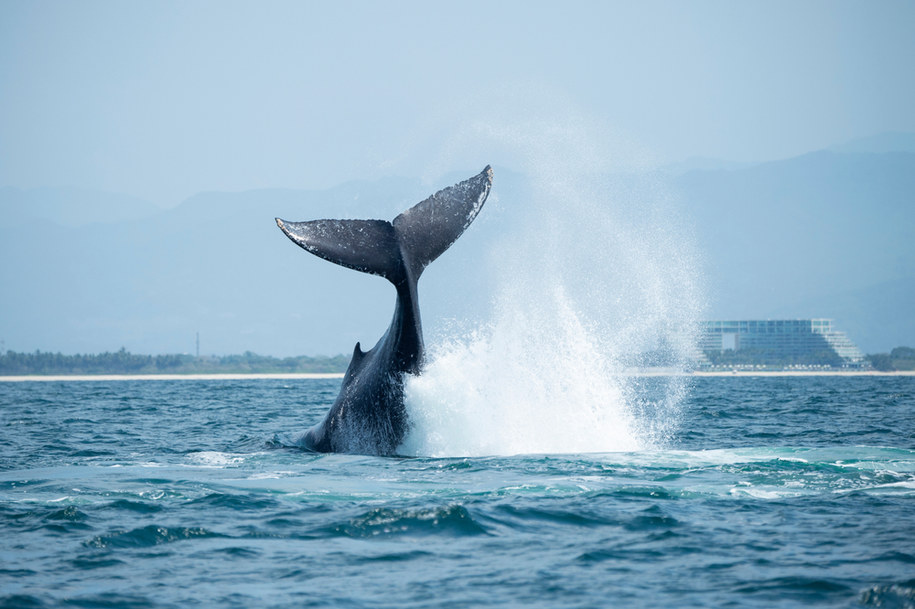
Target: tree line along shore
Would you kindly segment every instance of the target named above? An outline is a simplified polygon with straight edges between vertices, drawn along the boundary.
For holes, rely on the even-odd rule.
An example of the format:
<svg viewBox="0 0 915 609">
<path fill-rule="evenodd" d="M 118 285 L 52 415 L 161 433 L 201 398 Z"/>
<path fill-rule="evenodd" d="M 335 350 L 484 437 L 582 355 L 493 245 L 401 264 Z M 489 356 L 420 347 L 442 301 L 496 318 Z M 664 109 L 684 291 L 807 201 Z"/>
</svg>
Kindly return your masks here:
<svg viewBox="0 0 915 609">
<path fill-rule="evenodd" d="M 886 353 L 870 354 L 866 356 L 868 360 L 875 370 L 891 372 L 892 371 L 910 371 L 915 370 L 915 348 L 901 346 L 893 349 L 890 353 Z"/>
<path fill-rule="evenodd" d="M 184 354 L 154 355 L 132 354 L 123 348 L 116 352 L 68 355 L 38 351 L 27 353 L 9 351 L 0 354 L 0 376 L 49 375 L 63 375 L 214 374 L 326 373 L 343 373 L 346 369 L 350 358 L 344 355 L 328 356 L 303 356 L 280 358 L 264 356 L 249 352 L 239 355 L 215 356 L 196 356 Z"/>
<path fill-rule="evenodd" d="M 344 355 L 328 356 L 301 356 L 281 358 L 259 355 L 249 351 L 239 355 L 215 356 L 194 356 L 186 354 L 152 355 L 133 354 L 123 348 L 115 352 L 70 355 L 37 351 L 30 353 L 8 351 L 0 354 L 0 376 L 106 375 L 181 374 L 245 374 L 342 373 L 346 371 L 350 358 Z M 885 372 L 915 370 L 915 349 L 908 347 L 897 347 L 889 353 L 869 354 L 867 358 L 874 370 Z"/>
</svg>

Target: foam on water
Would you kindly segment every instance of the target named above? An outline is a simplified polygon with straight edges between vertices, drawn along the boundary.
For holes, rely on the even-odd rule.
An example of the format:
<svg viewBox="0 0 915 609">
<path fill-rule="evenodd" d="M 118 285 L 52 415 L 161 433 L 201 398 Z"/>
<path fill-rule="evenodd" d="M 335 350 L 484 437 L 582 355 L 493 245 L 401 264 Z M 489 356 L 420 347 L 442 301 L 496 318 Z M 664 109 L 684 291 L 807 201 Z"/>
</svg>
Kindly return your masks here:
<svg viewBox="0 0 915 609">
<path fill-rule="evenodd" d="M 244 462 L 246 455 L 232 454 L 216 451 L 199 451 L 187 455 L 189 461 L 198 466 L 217 467 L 237 466 Z"/>
<path fill-rule="evenodd" d="M 683 366 L 692 350 L 699 308 L 698 267 L 689 234 L 659 180 L 644 172 L 620 175 L 616 151 L 601 152 L 590 125 L 574 120 L 568 124 L 526 124 L 512 131 L 473 124 L 475 139 L 462 134 L 462 141 L 480 146 L 486 140 L 513 149 L 513 158 L 524 158 L 525 193 L 500 190 L 498 166 L 488 212 L 498 217 L 501 229 L 473 273 L 486 269 L 493 274 L 489 313 L 476 320 L 472 330 L 440 336 L 429 345 L 429 360 L 422 376 L 408 379 L 405 399 L 413 427 L 400 450 L 406 454 L 436 456 L 631 451 L 658 445 L 674 428 L 685 381 L 675 377 L 659 382 L 653 394 L 640 392 L 637 382 L 624 372 L 645 362 L 645 353 L 662 354 L 668 366 Z"/>
</svg>

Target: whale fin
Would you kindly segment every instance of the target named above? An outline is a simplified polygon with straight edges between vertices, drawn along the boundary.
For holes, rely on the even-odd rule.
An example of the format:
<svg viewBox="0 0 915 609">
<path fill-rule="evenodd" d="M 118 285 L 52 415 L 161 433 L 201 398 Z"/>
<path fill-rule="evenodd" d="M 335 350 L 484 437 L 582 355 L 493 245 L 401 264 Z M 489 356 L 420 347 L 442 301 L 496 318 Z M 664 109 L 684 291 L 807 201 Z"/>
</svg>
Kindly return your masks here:
<svg viewBox="0 0 915 609">
<path fill-rule="evenodd" d="M 292 241 L 315 255 L 348 268 L 385 277 L 397 285 L 408 276 L 418 279 L 424 268 L 452 245 L 476 217 L 487 197 L 492 184 L 492 170 L 488 165 L 480 174 L 450 187 L 441 190 L 396 217 L 393 223 L 381 220 L 319 220 L 303 222 L 289 222 L 276 218 L 277 225 Z"/>
<path fill-rule="evenodd" d="M 351 361 L 357 364 L 363 359 L 366 353 L 361 350 L 360 342 L 357 342 L 355 346 Z"/>
<path fill-rule="evenodd" d="M 393 224 L 403 249 L 407 256 L 414 277 L 418 278 L 424 268 L 450 247 L 473 221 L 483 206 L 491 187 L 493 175 L 491 167 L 487 165 L 481 173 L 469 179 L 439 191 L 428 198 L 402 213 L 394 219 Z"/>
<path fill-rule="evenodd" d="M 354 349 L 351 359 L 344 376 L 344 384 L 347 384 L 353 377 L 361 366 L 362 362 L 366 355 L 366 353 L 361 350 L 360 342 L 357 342 Z"/>
</svg>

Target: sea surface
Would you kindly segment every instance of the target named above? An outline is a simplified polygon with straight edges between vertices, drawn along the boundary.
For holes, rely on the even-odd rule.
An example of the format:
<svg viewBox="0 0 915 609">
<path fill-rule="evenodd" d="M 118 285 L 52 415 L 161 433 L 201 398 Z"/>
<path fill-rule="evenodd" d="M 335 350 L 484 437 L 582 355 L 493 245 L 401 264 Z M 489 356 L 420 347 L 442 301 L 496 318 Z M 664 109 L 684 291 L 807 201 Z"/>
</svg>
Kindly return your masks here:
<svg viewBox="0 0 915 609">
<path fill-rule="evenodd" d="M 0 383 L 0 607 L 244 608 L 366 607 L 915 607 L 915 377 L 695 377 L 678 407 L 673 435 L 643 450 L 600 453 L 391 458 L 312 454 L 288 447 L 285 438 L 319 420 L 338 391 L 340 380 L 170 380 Z M 575 411 L 557 403 L 557 419 Z"/>
</svg>

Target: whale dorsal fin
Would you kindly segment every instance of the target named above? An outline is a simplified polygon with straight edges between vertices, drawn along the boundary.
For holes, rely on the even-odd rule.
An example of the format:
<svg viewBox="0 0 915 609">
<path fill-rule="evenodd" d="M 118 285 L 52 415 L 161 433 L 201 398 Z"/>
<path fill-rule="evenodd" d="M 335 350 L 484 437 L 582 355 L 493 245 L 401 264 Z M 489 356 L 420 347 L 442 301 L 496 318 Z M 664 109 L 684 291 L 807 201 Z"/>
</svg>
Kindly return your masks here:
<svg viewBox="0 0 915 609">
<path fill-rule="evenodd" d="M 408 258 L 414 277 L 418 278 L 424 268 L 451 246 L 471 223 L 480 211 L 489 193 L 492 182 L 492 169 L 488 165 L 481 173 L 469 179 L 439 191 L 396 217 L 393 223 L 403 250 Z"/>
<path fill-rule="evenodd" d="M 488 165 L 480 174 L 450 187 L 441 190 L 396 217 L 393 223 L 381 220 L 318 220 L 302 222 L 289 222 L 276 218 L 277 224 L 290 239 L 306 250 L 324 259 L 355 270 L 383 276 L 396 285 L 411 276 L 413 281 L 418 279 L 424 268 L 452 245 L 476 217 L 487 197 L 492 184 L 492 170 Z"/>
</svg>

